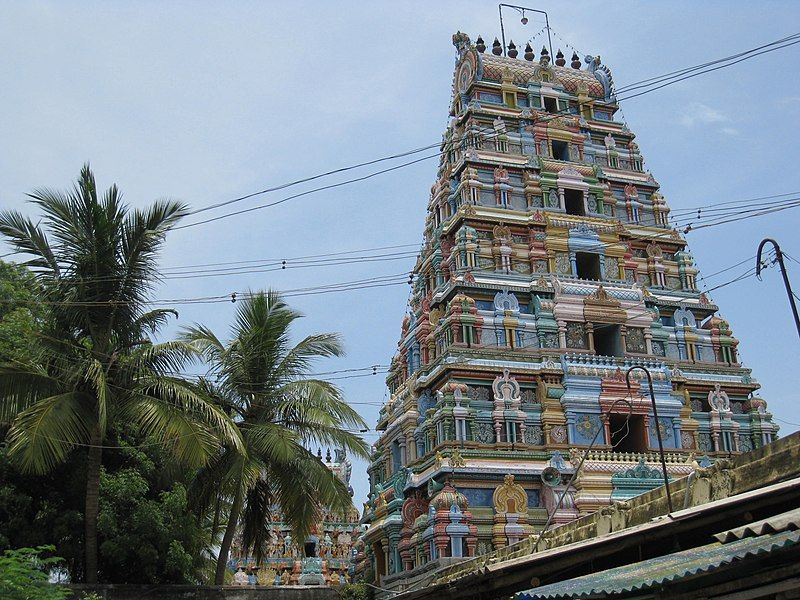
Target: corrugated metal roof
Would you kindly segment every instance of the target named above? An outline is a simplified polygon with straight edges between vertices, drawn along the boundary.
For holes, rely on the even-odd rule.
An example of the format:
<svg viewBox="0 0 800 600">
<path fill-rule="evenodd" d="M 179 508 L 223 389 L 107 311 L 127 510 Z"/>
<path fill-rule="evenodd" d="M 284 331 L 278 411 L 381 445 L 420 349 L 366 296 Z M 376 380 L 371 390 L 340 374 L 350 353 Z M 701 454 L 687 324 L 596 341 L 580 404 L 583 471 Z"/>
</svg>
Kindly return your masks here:
<svg viewBox="0 0 800 600">
<path fill-rule="evenodd" d="M 679 552 L 549 585 L 528 590 L 515 596 L 515 600 L 562 600 L 584 598 L 606 594 L 642 591 L 687 577 L 711 571 L 736 561 L 769 553 L 800 544 L 800 531 L 786 531 L 781 533 L 746 538 L 725 544 L 718 543 Z"/>
<path fill-rule="evenodd" d="M 747 537 L 761 536 L 770 533 L 776 533 L 784 531 L 794 531 L 800 529 L 800 507 L 799 508 L 733 529 L 714 535 L 715 538 L 721 542 L 726 542 Z"/>
</svg>

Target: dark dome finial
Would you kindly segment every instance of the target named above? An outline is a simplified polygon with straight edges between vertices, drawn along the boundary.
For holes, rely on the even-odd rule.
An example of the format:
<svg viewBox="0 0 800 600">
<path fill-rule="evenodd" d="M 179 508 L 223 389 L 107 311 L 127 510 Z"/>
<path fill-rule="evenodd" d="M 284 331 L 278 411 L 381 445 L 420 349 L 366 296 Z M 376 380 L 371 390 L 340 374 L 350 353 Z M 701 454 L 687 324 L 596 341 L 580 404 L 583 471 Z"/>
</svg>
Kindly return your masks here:
<svg viewBox="0 0 800 600">
<path fill-rule="evenodd" d="M 513 40 L 511 40 L 508 47 L 508 56 L 511 58 L 516 58 L 518 54 L 518 52 L 516 46 L 513 42 Z"/>
<path fill-rule="evenodd" d="M 327 461 L 325 462 L 330 462 L 331 460 L 331 455 L 330 448 L 327 448 L 325 460 Z"/>
<path fill-rule="evenodd" d="M 535 57 L 535 55 L 529 42 L 528 44 L 526 44 L 524 56 L 525 60 L 529 61 L 533 61 Z"/>
<path fill-rule="evenodd" d="M 549 65 L 550 59 L 549 53 L 546 47 L 543 47 L 541 53 L 540 60 L 540 64 L 544 66 L 545 66 Z"/>
<path fill-rule="evenodd" d="M 479 35 L 476 41 L 476 47 L 477 51 L 481 53 L 485 52 L 486 48 L 485 42 L 484 41 L 480 35 Z"/>
<path fill-rule="evenodd" d="M 501 56 L 503 52 L 501 44 L 497 38 L 496 37 L 492 45 L 492 53 L 497 56 Z"/>
<path fill-rule="evenodd" d="M 581 67 L 581 62 L 579 57 L 577 54 L 577 52 L 573 52 L 573 54 L 571 58 L 571 67 L 574 69 L 580 69 Z"/>
<path fill-rule="evenodd" d="M 566 62 L 564 56 L 564 55 L 560 49 L 557 51 L 555 64 L 560 67 L 561 67 L 565 66 Z"/>
</svg>

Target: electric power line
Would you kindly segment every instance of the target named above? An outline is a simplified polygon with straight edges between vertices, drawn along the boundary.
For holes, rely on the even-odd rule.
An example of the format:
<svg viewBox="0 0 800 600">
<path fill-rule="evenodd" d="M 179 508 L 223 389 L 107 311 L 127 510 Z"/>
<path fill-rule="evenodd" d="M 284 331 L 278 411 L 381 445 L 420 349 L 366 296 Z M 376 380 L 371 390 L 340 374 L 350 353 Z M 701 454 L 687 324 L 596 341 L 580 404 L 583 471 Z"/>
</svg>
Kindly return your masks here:
<svg viewBox="0 0 800 600">
<path fill-rule="evenodd" d="M 710 208 L 720 207 L 729 205 L 748 204 L 763 200 L 768 200 L 776 198 L 782 198 L 788 196 L 800 194 L 800 191 L 794 191 L 785 193 L 771 195 L 745 199 L 713 203 L 708 205 L 684 207 L 676 209 L 672 209 L 670 212 L 671 215 L 678 213 L 691 213 L 700 210 L 704 210 Z"/>
<path fill-rule="evenodd" d="M 291 200 L 321 191 L 337 188 L 346 185 L 367 180 L 374 177 L 416 164 L 429 159 L 441 156 L 441 153 L 437 153 L 384 169 L 359 177 L 354 178 L 344 181 L 315 188 L 291 195 L 276 201 L 254 207 L 223 214 L 218 216 L 187 224 L 174 227 L 173 230 L 180 230 L 225 219 L 230 217 L 248 213 L 266 208 L 275 206 Z"/>
<path fill-rule="evenodd" d="M 411 283 L 416 272 L 412 271 L 392 275 L 373 277 L 367 279 L 334 283 L 325 285 L 285 290 L 281 292 L 282 296 L 287 297 L 314 295 L 398 285 Z M 146 303 L 152 305 L 201 304 L 232 302 L 249 297 L 250 293 L 240 292 L 233 292 L 226 294 L 188 298 L 157 299 Z M 40 303 L 50 305 L 99 306 L 117 304 L 123 305 L 130 303 L 124 300 L 114 301 L 50 301 L 44 300 Z M 757 217 L 767 213 L 763 211 L 758 213 L 707 225 L 699 225 L 691 229 L 722 225 L 728 222 Z M 596 245 L 598 250 L 614 246 L 626 246 L 627 242 L 600 243 Z M 674 235 L 674 230 L 666 230 L 658 235 L 645 237 L 646 241 Z M 0 303 L 14 303 L 14 301 L 0 299 Z M 777 212 L 792 206 L 773 210 L 769 212 Z"/>
<path fill-rule="evenodd" d="M 614 99 L 616 103 L 646 94 L 690 78 L 731 66 L 759 55 L 800 43 L 800 34 L 794 34 L 762 46 L 706 64 L 682 69 L 672 73 L 683 76 L 674 79 L 669 74 L 648 79 L 625 86 L 616 92 L 629 91 L 646 87 L 643 91 L 628 96 Z M 361 181 L 442 155 L 450 149 L 441 152 L 352 179 L 292 195 L 271 203 L 223 214 L 215 217 L 173 228 L 177 230 L 184 229 L 280 204 L 289 200 L 327 189 L 338 187 Z M 189 214 L 193 214 L 224 206 L 258 195 L 285 188 L 315 179 L 388 160 L 421 152 L 442 144 L 431 144 L 426 146 L 364 162 L 301 179 L 203 208 Z M 546 121 L 561 115 L 572 113 L 569 108 L 539 120 Z M 704 68 L 721 62 L 726 63 L 710 68 Z M 742 57 L 732 62 L 726 62 L 738 57 Z"/>
<path fill-rule="evenodd" d="M 619 88 L 616 93 L 625 93 L 644 88 L 653 88 L 647 91 L 652 91 L 683 80 L 731 66 L 763 54 L 775 51 L 800 42 L 800 33 L 796 33 L 764 45 L 716 60 L 671 72 L 667 74 L 644 80 Z M 634 94 L 626 97 L 631 98 L 641 94 Z M 663 85 L 657 85 L 665 82 L 670 82 Z"/>
</svg>

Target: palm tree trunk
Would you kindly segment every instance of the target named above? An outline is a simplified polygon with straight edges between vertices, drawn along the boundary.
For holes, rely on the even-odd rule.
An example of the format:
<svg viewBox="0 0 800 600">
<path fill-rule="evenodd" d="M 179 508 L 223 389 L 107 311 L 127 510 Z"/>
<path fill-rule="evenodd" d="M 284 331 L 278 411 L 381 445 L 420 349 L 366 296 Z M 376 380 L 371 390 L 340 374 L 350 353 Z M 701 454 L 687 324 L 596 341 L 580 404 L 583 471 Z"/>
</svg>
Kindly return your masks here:
<svg viewBox="0 0 800 600">
<path fill-rule="evenodd" d="M 223 585 L 225 572 L 234 535 L 237 527 L 243 500 L 243 493 L 241 486 L 237 486 L 237 490 L 232 503 L 224 536 L 221 544 L 217 562 L 215 578 L 215 585 Z"/>
<path fill-rule="evenodd" d="M 102 438 L 99 426 L 95 426 L 91 436 L 90 446 L 88 452 L 86 493 L 84 518 L 85 522 L 85 583 L 97 583 L 98 577 L 97 525 L 99 504 L 99 491 L 102 454 Z"/>
<path fill-rule="evenodd" d="M 211 536 L 212 540 L 216 538 L 218 530 L 220 524 L 221 510 L 221 495 L 217 492 L 216 498 L 214 515 L 211 528 Z"/>
</svg>

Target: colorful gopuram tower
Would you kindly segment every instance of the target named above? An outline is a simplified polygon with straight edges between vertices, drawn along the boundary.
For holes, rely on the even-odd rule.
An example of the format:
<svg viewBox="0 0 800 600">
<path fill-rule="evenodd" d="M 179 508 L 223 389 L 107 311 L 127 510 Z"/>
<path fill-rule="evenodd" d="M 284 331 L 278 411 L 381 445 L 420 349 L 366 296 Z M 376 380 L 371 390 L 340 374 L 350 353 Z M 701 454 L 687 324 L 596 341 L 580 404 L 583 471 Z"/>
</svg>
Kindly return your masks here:
<svg viewBox="0 0 800 600">
<path fill-rule="evenodd" d="M 569 65 L 559 50 L 554 63 L 546 49 L 537 58 L 528 46 L 521 57 L 510 47 L 506 58 L 498 41 L 489 53 L 480 37 L 474 45 L 464 33 L 452 37 L 457 53 L 449 125 L 443 136 L 441 160 L 431 194 L 412 296 L 387 381 L 391 396 L 380 412 L 377 428 L 381 431 L 369 468 L 371 491 L 363 520 L 370 526 L 359 546 L 357 568 L 366 579 L 387 586 L 433 567 L 514 543 L 540 529 L 551 514 L 555 525 L 662 484 L 656 433 L 660 429 L 671 479 L 688 475 L 693 459 L 703 462 L 768 444 L 778 432 L 764 401 L 752 395 L 760 386 L 739 362 L 736 339 L 712 300 L 698 289 L 696 268 L 684 238 L 669 224 L 669 209 L 654 177 L 647 171 L 633 133 L 615 117 L 618 108 L 611 71 L 597 57 L 573 55 Z M 659 422 L 654 421 L 647 384 L 637 369 L 630 394 L 624 376 L 631 366 L 644 366 L 652 375 Z M 560 506 L 556 502 L 594 438 L 596 442 Z"/>
</svg>

